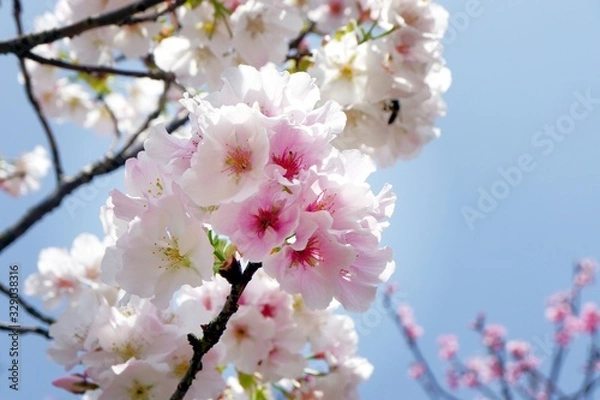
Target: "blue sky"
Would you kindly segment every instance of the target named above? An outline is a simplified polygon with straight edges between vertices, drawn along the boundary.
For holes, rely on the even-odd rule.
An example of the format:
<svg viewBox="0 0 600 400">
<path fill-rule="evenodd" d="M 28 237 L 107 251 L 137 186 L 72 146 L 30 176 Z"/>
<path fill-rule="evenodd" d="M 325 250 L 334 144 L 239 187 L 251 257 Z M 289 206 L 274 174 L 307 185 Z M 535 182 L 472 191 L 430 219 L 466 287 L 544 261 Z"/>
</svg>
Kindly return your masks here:
<svg viewBox="0 0 600 400">
<path fill-rule="evenodd" d="M 568 285 L 572 263 L 585 256 L 600 256 L 600 174 L 597 163 L 600 144 L 600 103 L 581 101 L 581 96 L 600 99 L 600 51 L 596 45 L 600 32 L 600 4 L 592 0 L 574 0 L 569 2 L 527 1 L 479 1 L 477 16 L 465 18 L 470 1 L 439 1 L 450 10 L 454 39 L 447 41 L 445 55 L 453 76 L 453 85 L 445 96 L 449 114 L 438 122 L 443 134 L 416 159 L 376 173 L 371 181 L 377 190 L 386 182 L 392 183 L 399 198 L 390 228 L 383 240 L 394 248 L 397 270 L 392 279 L 400 283 L 402 300 L 410 303 L 426 333 L 421 340 L 424 353 L 434 360 L 438 373 L 443 371 L 435 359 L 437 335 L 449 332 L 459 333 L 463 356 L 478 353 L 477 338 L 467 327 L 477 312 L 485 309 L 491 321 L 506 324 L 510 337 L 532 341 L 540 358 L 547 359 L 550 327 L 542 317 L 546 296 Z M 83 207 L 57 210 L 31 229 L 22 239 L 0 255 L 0 279 L 7 281 L 9 263 L 19 263 L 22 282 L 36 267 L 39 249 L 50 246 L 69 246 L 76 235 L 84 231 L 100 234 L 98 211 L 109 189 L 122 183 L 120 172 L 74 194 Z M 425 399 L 417 385 L 406 377 L 410 357 L 393 325 L 376 310 L 368 316 L 354 316 L 361 329 L 360 353 L 375 365 L 374 375 L 361 389 L 362 398 Z M 13 57 L 0 57 L 1 80 L 4 95 L 0 97 L 0 119 L 3 123 L 0 153 L 13 156 L 45 141 L 17 80 L 17 63 Z M 21 338 L 21 389 L 17 396 L 7 390 L 5 371 L 7 339 L 0 334 L 0 399 L 41 399 L 48 395 L 69 399 L 48 382 L 63 371 L 46 360 L 45 341 L 36 337 Z M 100 156 L 110 140 L 71 126 L 61 126 L 57 130 L 68 174 Z M 42 191 L 18 200 L 0 196 L 0 228 L 13 223 L 20 214 L 49 191 L 54 181 L 49 176 Z M 0 12 L 0 38 L 14 35 L 8 2 L 3 2 Z M 518 169 L 523 156 L 528 161 L 520 179 L 512 185 L 498 172 Z M 477 204 L 483 191 L 503 198 L 481 212 Z M 470 225 L 462 214 L 468 208 L 481 213 Z M 575 373 L 566 373 L 562 382 L 568 386 L 580 381 Z M 598 286 L 587 293 L 598 301 Z M 581 358 L 569 367 L 574 370 L 583 362 Z M 0 313 L 8 307 L 0 300 Z M 548 133 L 555 126 L 555 135 Z"/>
</svg>

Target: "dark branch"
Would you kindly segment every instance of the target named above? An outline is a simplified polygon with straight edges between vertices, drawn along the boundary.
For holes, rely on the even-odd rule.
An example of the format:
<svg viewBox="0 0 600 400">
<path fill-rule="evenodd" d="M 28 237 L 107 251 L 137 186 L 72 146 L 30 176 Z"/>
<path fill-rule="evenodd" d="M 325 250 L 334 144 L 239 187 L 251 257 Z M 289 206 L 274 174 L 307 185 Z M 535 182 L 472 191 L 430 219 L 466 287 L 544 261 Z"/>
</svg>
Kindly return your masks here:
<svg viewBox="0 0 600 400">
<path fill-rule="evenodd" d="M 42 327 L 36 326 L 17 326 L 11 325 L 5 322 L 0 322 L 0 331 L 5 331 L 18 333 L 19 335 L 26 334 L 36 334 L 42 336 L 47 339 L 51 339 L 50 335 L 48 330 Z"/>
<path fill-rule="evenodd" d="M 70 25 L 30 34 L 9 40 L 0 42 L 0 54 L 12 53 L 18 56 L 22 56 L 36 46 L 47 43 L 51 43 L 64 38 L 70 38 L 91 29 L 105 26 L 131 24 L 127 21 L 134 15 L 147 10 L 167 0 L 141 0 L 133 3 L 110 12 L 88 18 Z M 184 4 L 186 0 L 173 0 L 177 6 Z"/>
<path fill-rule="evenodd" d="M 33 93 L 33 90 L 29 73 L 26 68 L 25 59 L 20 56 L 19 61 L 20 69 L 23 76 L 26 94 L 28 99 L 32 106 L 40 123 L 42 126 L 50 147 L 57 183 L 59 186 L 63 178 L 63 171 L 57 144 L 49 124 L 40 107 L 38 102 Z M 13 14 L 17 28 L 18 35 L 21 37 L 23 35 L 23 31 L 21 19 L 21 7 L 20 0 L 14 0 Z"/>
<path fill-rule="evenodd" d="M 202 370 L 202 358 L 219 340 L 226 328 L 227 323 L 232 315 L 239 309 L 238 301 L 245 288 L 252 278 L 255 272 L 261 267 L 261 263 L 249 263 L 242 274 L 235 280 L 232 276 L 227 280 L 234 282 L 230 293 L 223 308 L 216 318 L 203 327 L 203 336 L 201 340 L 192 334 L 188 334 L 188 340 L 194 351 L 190 364 L 186 373 L 179 383 L 170 400 L 182 400 L 190 388 L 198 372 Z"/>
<path fill-rule="evenodd" d="M 122 136 L 119 126 L 118 120 L 113 110 L 108 104 L 105 99 L 103 95 L 99 95 L 98 100 L 106 110 L 113 126 L 115 137 L 117 140 Z"/>
<path fill-rule="evenodd" d="M 163 71 L 138 71 L 126 70 L 103 66 L 98 66 L 78 64 L 69 63 L 59 59 L 47 58 L 43 57 L 31 52 L 26 52 L 23 56 L 41 64 L 54 66 L 60 68 L 86 73 L 92 75 L 101 75 L 108 74 L 131 77 L 144 78 L 149 78 L 155 80 L 162 80 L 169 81 L 174 79 L 174 75 Z"/>
<path fill-rule="evenodd" d="M 91 181 L 95 177 L 109 173 L 117 169 L 123 165 L 128 158 L 136 156 L 143 148 L 142 143 L 138 145 L 111 157 L 107 157 L 91 164 L 86 167 L 76 175 L 72 177 L 64 179 L 61 185 L 57 188 L 38 204 L 32 208 L 18 221 L 12 226 L 5 230 L 0 236 L 0 253 L 22 235 L 36 223 L 40 221 L 44 216 L 59 206 L 65 197 L 81 186 Z M 182 117 L 175 119 L 167 126 L 167 131 L 172 132 L 185 124 L 188 120 L 187 115 Z"/>
<path fill-rule="evenodd" d="M 182 5 L 177 2 L 172 2 L 169 6 L 164 9 L 145 16 L 139 17 L 131 17 L 125 22 L 129 25 L 131 25 L 140 23 L 156 21 L 160 17 L 164 15 L 174 11 L 178 7 Z"/>
<path fill-rule="evenodd" d="M 52 324 L 55 322 L 54 318 L 46 315 L 40 311 L 19 295 L 11 292 L 10 288 L 5 285 L 4 283 L 0 282 L 0 292 L 4 294 L 8 297 L 16 300 L 25 310 L 29 314 L 33 317 L 44 323 L 48 324 Z"/>
</svg>

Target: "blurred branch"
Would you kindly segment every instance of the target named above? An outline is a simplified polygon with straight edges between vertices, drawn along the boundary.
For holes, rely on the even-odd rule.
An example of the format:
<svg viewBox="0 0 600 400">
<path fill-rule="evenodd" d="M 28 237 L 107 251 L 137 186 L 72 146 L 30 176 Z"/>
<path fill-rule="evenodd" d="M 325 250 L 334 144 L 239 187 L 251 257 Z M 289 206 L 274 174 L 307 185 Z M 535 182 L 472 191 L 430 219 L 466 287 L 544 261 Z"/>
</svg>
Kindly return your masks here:
<svg viewBox="0 0 600 400">
<path fill-rule="evenodd" d="M 577 392 L 575 393 L 570 397 L 561 398 L 560 400 L 577 400 L 591 394 L 595 388 L 595 386 L 600 386 L 600 376 L 598 376 L 598 377 L 587 384 Z"/>
<path fill-rule="evenodd" d="M 122 134 L 119 127 L 118 120 L 113 110 L 108 104 L 105 99 L 104 95 L 99 95 L 98 100 L 106 110 L 113 126 L 116 142 L 115 140 L 115 144 L 118 140 L 122 135 Z"/>
<path fill-rule="evenodd" d="M 0 42 L 0 54 L 12 53 L 18 56 L 22 56 L 36 46 L 47 43 L 51 43 L 60 39 L 72 37 L 91 29 L 111 25 L 118 25 L 131 24 L 136 22 L 128 22 L 134 15 L 147 10 L 167 0 L 141 0 L 131 4 L 97 16 L 89 17 L 81 21 L 65 26 L 23 36 L 5 41 Z M 179 6 L 185 3 L 186 0 L 173 0 L 172 4 Z"/>
<path fill-rule="evenodd" d="M 61 184 L 51 193 L 35 206 L 27 211 L 23 217 L 13 225 L 5 230 L 0 236 L 0 253 L 45 216 L 61 204 L 62 200 L 76 189 L 92 180 L 97 176 L 103 175 L 111 172 L 124 165 L 125 161 L 131 157 L 135 157 L 143 148 L 143 144 L 139 144 L 110 157 L 106 157 L 83 168 L 79 173 L 72 177 L 65 178 Z M 167 131 L 171 133 L 185 124 L 188 120 L 186 115 L 174 118 L 167 126 Z"/>
<path fill-rule="evenodd" d="M 586 367 L 584 378 L 582 385 L 582 394 L 587 395 L 590 391 L 593 386 L 589 386 L 593 381 L 594 374 L 596 370 L 596 363 L 600 361 L 600 351 L 598 347 L 598 333 L 595 331 L 590 334 L 590 353 L 587 360 L 585 369 Z M 589 387 L 591 389 L 585 389 Z"/>
<path fill-rule="evenodd" d="M 131 77 L 144 78 L 149 78 L 155 80 L 160 80 L 169 81 L 174 79 L 174 75 L 163 71 L 138 71 L 126 70 L 103 66 L 96 66 L 70 63 L 59 59 L 47 58 L 43 57 L 31 52 L 27 52 L 22 56 L 24 57 L 45 65 L 49 65 L 64 69 L 82 72 L 89 74 L 108 74 Z"/>
<path fill-rule="evenodd" d="M 26 94 L 28 99 L 32 106 L 40 123 L 42 126 L 50 147 L 57 183 L 57 185 L 60 185 L 63 178 L 63 171 L 58 148 L 54 135 L 47 120 L 42 111 L 37 100 L 34 95 L 30 76 L 25 63 L 25 59 L 21 56 L 19 56 L 19 64 L 21 72 L 23 76 Z M 23 33 L 21 18 L 21 12 L 22 10 L 20 0 L 13 0 L 13 15 L 19 37 L 22 37 Z"/>
<path fill-rule="evenodd" d="M 432 399 L 461 400 L 445 390 L 437 380 L 416 342 L 410 335 L 408 331 L 404 326 L 400 318 L 392 307 L 390 296 L 385 295 L 383 301 L 384 307 L 388 312 L 389 317 L 393 320 L 400 331 L 404 339 L 416 362 L 424 368 L 424 375 L 427 380 L 419 379 L 418 380 L 426 394 Z"/>
<path fill-rule="evenodd" d="M 242 274 L 239 268 L 239 261 L 235 260 L 236 268 L 228 272 L 227 279 L 232 285 L 231 291 L 220 313 L 209 324 L 202 326 L 203 332 L 203 336 L 201 340 L 192 334 L 188 334 L 188 340 L 194 351 L 190 364 L 186 373 L 179 383 L 170 400 L 182 400 L 190 388 L 198 372 L 202 370 L 202 358 L 219 340 L 226 328 L 227 323 L 231 317 L 239 308 L 238 301 L 245 288 L 252 278 L 253 274 L 263 265 L 260 263 L 248 263 Z M 237 274 L 230 272 L 237 271 Z"/>
<path fill-rule="evenodd" d="M 147 22 L 151 22 L 155 21 L 160 17 L 171 12 L 175 11 L 175 9 L 181 5 L 178 2 L 170 0 L 171 1 L 166 1 L 171 3 L 169 6 L 162 10 L 160 10 L 149 15 L 141 17 L 131 17 L 125 22 L 128 24 L 134 24 Z"/>
<path fill-rule="evenodd" d="M 40 311 L 34 306 L 29 303 L 22 297 L 11 292 L 10 288 L 4 284 L 5 283 L 0 282 L 0 292 L 4 294 L 8 297 L 16 300 L 25 310 L 29 314 L 33 317 L 44 323 L 48 324 L 52 324 L 55 322 L 54 318 L 46 315 Z"/>
<path fill-rule="evenodd" d="M 471 388 L 472 390 L 477 391 L 490 400 L 501 400 L 501 398 L 489 387 L 479 380 L 478 379 L 477 385 Z M 463 363 L 456 358 L 453 363 L 455 367 L 459 369 L 462 373 L 472 370 Z"/>
<path fill-rule="evenodd" d="M 559 379 L 562 366 L 563 366 L 566 353 L 566 348 L 557 341 L 554 348 L 552 361 L 549 378 L 548 379 L 545 390 L 549 400 L 552 400 L 555 393 L 556 384 Z M 570 296 L 570 305 L 572 310 L 576 315 L 581 292 L 581 288 L 577 285 L 574 282 L 571 287 Z M 564 329 L 564 320 L 556 324 L 556 335 L 560 334 L 561 330 Z M 576 274 L 575 269 L 572 274 Z"/>
<path fill-rule="evenodd" d="M 36 334 L 42 336 L 47 339 L 51 339 L 51 338 L 47 329 L 37 326 L 15 326 L 4 322 L 0 322 L 0 331 L 16 332 L 20 335 L 25 334 Z"/>
<path fill-rule="evenodd" d="M 490 345 L 486 346 L 488 351 L 488 354 L 493 357 L 497 361 L 499 369 L 498 377 L 500 384 L 503 399 L 508 400 L 512 400 L 512 395 L 505 376 L 506 371 L 505 364 L 505 352 L 504 350 L 506 345 L 503 339 L 498 346 L 499 349 L 495 349 L 494 346 Z M 483 340 L 484 334 L 484 326 L 476 326 L 476 330 L 480 335 Z"/>
</svg>

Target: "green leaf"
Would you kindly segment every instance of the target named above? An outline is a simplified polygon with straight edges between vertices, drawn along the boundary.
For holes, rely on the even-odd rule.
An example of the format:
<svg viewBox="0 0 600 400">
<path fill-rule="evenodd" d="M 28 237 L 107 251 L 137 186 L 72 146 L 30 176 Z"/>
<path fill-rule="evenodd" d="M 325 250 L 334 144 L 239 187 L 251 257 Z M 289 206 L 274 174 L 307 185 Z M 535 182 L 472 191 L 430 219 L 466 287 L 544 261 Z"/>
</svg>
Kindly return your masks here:
<svg viewBox="0 0 600 400">
<path fill-rule="evenodd" d="M 90 74 L 82 72 L 77 73 L 77 78 L 87 83 L 97 94 L 102 95 L 106 95 L 112 92 L 111 88 L 109 86 L 109 80 L 112 75 L 108 74 Z"/>
<path fill-rule="evenodd" d="M 268 394 L 266 388 L 262 387 L 260 387 L 253 391 L 252 396 L 252 400 L 269 400 Z"/>
<path fill-rule="evenodd" d="M 256 380 L 253 375 L 242 373 L 244 372 L 238 371 L 237 370 L 238 380 L 239 382 L 242 387 L 243 388 L 247 391 L 252 390 L 252 389 L 256 384 Z"/>
</svg>

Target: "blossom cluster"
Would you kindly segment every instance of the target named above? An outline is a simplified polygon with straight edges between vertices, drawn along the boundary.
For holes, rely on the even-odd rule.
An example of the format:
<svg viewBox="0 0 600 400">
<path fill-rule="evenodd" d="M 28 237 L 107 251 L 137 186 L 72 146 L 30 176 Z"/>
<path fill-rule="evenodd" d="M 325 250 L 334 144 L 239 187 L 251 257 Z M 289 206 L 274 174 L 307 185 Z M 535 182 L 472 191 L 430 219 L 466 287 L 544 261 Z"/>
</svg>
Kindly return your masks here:
<svg viewBox="0 0 600 400">
<path fill-rule="evenodd" d="M 42 146 L 36 146 L 32 151 L 24 153 L 14 160 L 12 160 L 0 157 L 0 189 L 12 196 L 20 196 L 39 189 L 41 180 L 47 173 L 51 166 L 47 151 Z"/>
<path fill-rule="evenodd" d="M 447 28 L 448 14 L 444 8 L 434 2 L 422 1 L 390 0 L 385 1 L 362 0 L 362 7 L 356 6 L 353 10 L 358 22 L 339 31 L 314 53 L 314 64 L 308 70 L 316 79 L 326 98 L 335 100 L 343 105 L 348 116 L 348 123 L 342 135 L 336 139 L 335 145 L 341 148 L 356 148 L 374 157 L 381 166 L 390 166 L 398 159 L 408 159 L 417 155 L 425 144 L 439 136 L 439 129 L 435 127 L 435 119 L 445 113 L 445 104 L 440 96 L 449 88 L 451 77 L 442 57 L 441 41 Z"/>
<path fill-rule="evenodd" d="M 551 376 L 541 371 L 544 359 L 550 354 L 546 348 L 543 355 L 536 351 L 536 345 L 526 340 L 507 340 L 507 330 L 504 326 L 496 324 L 488 324 L 484 314 L 479 314 L 472 324 L 472 329 L 478 333 L 486 355 L 470 357 L 463 361 L 459 356 L 459 341 L 455 334 L 443 335 L 438 338 L 439 358 L 447 363 L 445 378 L 447 387 L 452 390 L 471 389 L 486 398 L 494 398 L 494 388 L 505 386 L 504 393 L 513 390 L 535 400 L 546 400 L 557 394 L 565 396 Z M 563 355 L 576 337 L 587 337 L 589 341 L 588 355 L 579 369 L 585 376 L 581 393 L 591 393 L 594 380 L 600 372 L 600 351 L 597 340 L 600 329 L 600 308 L 596 303 L 589 301 L 580 306 L 581 290 L 593 283 L 597 263 L 590 259 L 585 259 L 576 264 L 573 282 L 569 290 L 555 294 L 549 299 L 545 314 L 548 321 L 554 325 L 554 357 L 560 357 L 547 365 L 560 365 L 563 361 Z M 416 339 L 424 330 L 416 323 L 410 306 L 403 304 L 397 308 L 398 321 L 411 348 L 416 348 Z M 433 376 L 425 360 L 421 358 L 411 364 L 408 371 L 410 377 L 422 382 L 427 387 L 431 387 Z M 579 391 L 572 397 L 577 398 Z"/>
<path fill-rule="evenodd" d="M 199 286 L 213 278 L 214 237 L 227 237 L 244 260 L 262 263 L 266 272 L 278 281 L 284 291 L 301 295 L 310 308 L 326 308 L 334 298 L 350 311 L 365 311 L 375 296 L 377 285 L 388 278 L 394 267 L 391 248 L 379 246 L 380 235 L 393 210 L 395 197 L 388 184 L 376 196 L 365 181 L 374 168 L 372 160 L 356 151 L 338 151 L 329 142 L 344 128 L 345 116 L 336 103 L 328 102 L 316 107 L 320 92 L 309 75 L 281 73 L 268 66 L 259 71 L 249 66 L 241 66 L 224 72 L 222 89 L 203 98 L 185 98 L 182 102 L 190 113 L 192 129 L 187 136 L 171 136 L 159 125 L 145 142 L 145 150 L 137 158 L 128 160 L 125 167 L 125 192 L 113 191 L 106 208 L 107 224 L 113 227 L 115 244 L 107 249 L 102 268 L 106 283 L 118 285 L 132 294 L 151 299 L 159 307 L 166 307 L 174 292 L 184 284 Z"/>
<path fill-rule="evenodd" d="M 218 276 L 201 287 L 183 286 L 164 309 L 159 309 L 149 301 L 102 282 L 99 272 L 103 253 L 111 238 L 102 241 L 90 234 L 82 234 L 75 239 L 72 249 L 49 248 L 40 253 L 39 272 L 27 278 L 25 290 L 27 294 L 43 296 L 48 308 L 56 308 L 62 298 L 67 298 L 69 306 L 49 329 L 53 340 L 48 350 L 50 359 L 69 370 L 81 364 L 85 371 L 55 380 L 55 385 L 76 393 L 85 394 L 83 399 L 129 399 L 168 398 L 188 368 L 193 351 L 186 339 L 187 333 L 202 335 L 201 326 L 211 321 L 224 306 L 230 287 L 226 280 Z M 308 309 L 301 296 L 285 293 L 274 279 L 260 270 L 249 284 L 239 301 L 240 308 L 229 321 L 222 340 L 203 357 L 203 369 L 197 376 L 186 399 L 228 398 L 243 399 L 259 394 L 266 398 L 275 398 L 275 391 L 297 398 L 353 399 L 357 396 L 357 385 L 369 377 L 374 368 L 364 359 L 356 356 L 358 337 L 350 317 L 333 313 L 335 305 L 323 310 Z"/>
<path fill-rule="evenodd" d="M 442 57 L 441 41 L 447 26 L 447 12 L 436 3 L 417 0 L 315 0 L 307 1 L 285 0 L 191 0 L 169 12 L 166 2 L 141 13 L 120 26 L 106 26 L 88 30 L 73 37 L 35 47 L 26 62 L 34 93 L 44 114 L 58 122 L 68 121 L 103 134 L 126 138 L 144 128 L 144 119 L 155 110 L 172 111 L 183 92 L 198 93 L 219 89 L 221 72 L 228 67 L 244 64 L 260 68 L 271 62 L 292 72 L 306 71 L 316 79 L 326 98 L 340 102 L 349 122 L 333 144 L 341 149 L 355 148 L 372 155 L 381 166 L 390 166 L 399 159 L 413 157 L 428 142 L 440 134 L 434 119 L 444 114 L 445 105 L 440 97 L 450 85 L 450 75 Z M 35 19 L 35 31 L 42 31 L 70 24 L 132 4 L 134 0 L 114 0 L 93 2 L 77 0 L 58 0 L 54 8 Z M 93 67 L 119 67 L 125 65 L 129 70 L 136 66 L 148 71 L 147 77 L 122 76 L 118 72 L 96 71 Z M 74 73 L 68 65 L 79 67 Z"/>
<path fill-rule="evenodd" d="M 280 72 L 270 65 L 258 70 L 249 66 L 230 68 L 223 75 L 223 88 L 202 97 L 185 96 L 182 103 L 190 113 L 191 131 L 170 136 L 161 124 L 153 127 L 141 153 L 125 163 L 125 193 L 115 189 L 100 213 L 107 237 L 102 241 L 86 233 L 76 239 L 71 250 L 48 248 L 40 254 L 39 271 L 26 280 L 26 294 L 40 296 L 48 307 L 55 307 L 65 295 L 71 306 L 49 330 L 53 340 L 48 352 L 54 361 L 70 369 L 81 363 L 86 372 L 58 384 L 98 390 L 98 399 L 166 398 L 186 372 L 193 352 L 185 337 L 190 332 L 202 337 L 202 326 L 214 319 L 224 305 L 230 286 L 218 273 L 234 264 L 260 263 L 262 267 L 238 300 L 239 310 L 229 320 L 221 341 L 203 358 L 203 369 L 189 393 L 192 399 L 216 398 L 225 391 L 270 391 L 271 383 L 295 396 L 320 396 L 344 399 L 356 396 L 356 385 L 369 376 L 372 368 L 368 362 L 355 356 L 357 336 L 350 318 L 331 313 L 338 304 L 351 311 L 367 311 L 380 284 L 388 279 L 394 269 L 391 248 L 380 246 L 381 235 L 394 209 L 395 197 L 388 184 L 376 195 L 365 180 L 375 167 L 370 157 L 355 150 L 338 151 L 330 142 L 344 129 L 345 115 L 336 102 L 320 102 L 320 92 L 309 74 Z M 239 383 L 225 382 L 221 373 L 230 365 L 236 370 Z M 307 368 L 316 362 L 320 370 Z"/>
</svg>

